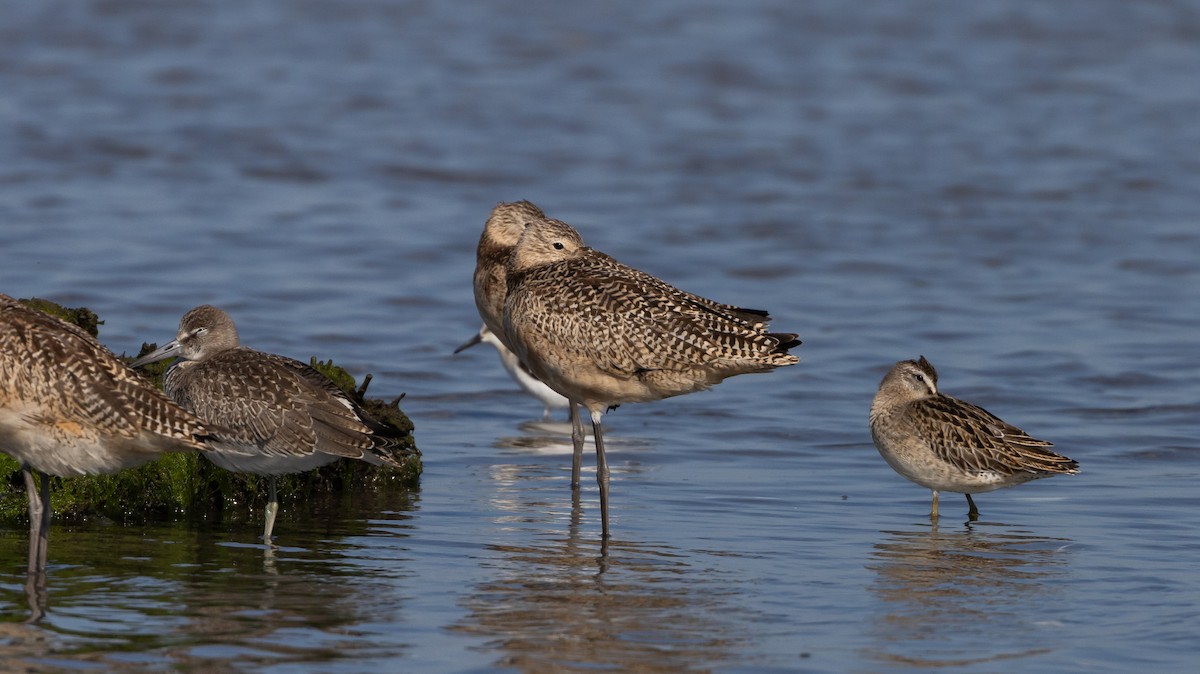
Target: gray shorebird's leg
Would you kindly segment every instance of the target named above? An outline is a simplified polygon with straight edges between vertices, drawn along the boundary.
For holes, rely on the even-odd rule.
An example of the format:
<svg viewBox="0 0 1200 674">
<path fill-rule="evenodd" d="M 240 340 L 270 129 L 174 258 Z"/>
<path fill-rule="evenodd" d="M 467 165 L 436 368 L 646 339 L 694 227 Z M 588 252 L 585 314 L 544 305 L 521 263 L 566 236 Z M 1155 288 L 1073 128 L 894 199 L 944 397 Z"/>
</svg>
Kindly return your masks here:
<svg viewBox="0 0 1200 674">
<path fill-rule="evenodd" d="M 572 438 L 573 446 L 572 469 L 571 486 L 572 490 L 579 490 L 581 483 L 581 465 L 585 438 L 578 405 L 572 400 L 569 404 L 569 414 L 572 427 Z"/>
<path fill-rule="evenodd" d="M 276 478 L 273 474 L 269 479 L 269 497 L 265 512 L 265 519 L 263 540 L 266 545 L 271 545 L 271 539 L 274 523 L 279 507 L 276 489 Z"/>
<path fill-rule="evenodd" d="M 602 525 L 602 538 L 606 541 L 610 538 L 609 527 L 608 507 L 609 485 L 609 470 L 606 458 L 602 437 L 601 418 L 602 412 L 592 412 L 594 439 L 596 449 L 597 471 L 597 482 L 599 487 Z"/>
<path fill-rule="evenodd" d="M 939 492 L 936 490 L 932 490 L 932 504 L 930 516 L 932 520 L 938 520 L 938 508 Z"/>
<path fill-rule="evenodd" d="M 52 512 L 50 504 L 50 483 L 47 475 L 40 475 L 40 486 L 32 468 L 24 463 L 22 470 L 28 494 L 30 517 L 30 533 L 28 567 L 29 573 L 44 573 L 47 561 L 48 535 Z"/>
<path fill-rule="evenodd" d="M 968 515 L 970 520 L 975 522 L 979 517 L 979 512 L 970 494 L 965 494 L 967 501 L 969 505 L 969 511 Z"/>
</svg>

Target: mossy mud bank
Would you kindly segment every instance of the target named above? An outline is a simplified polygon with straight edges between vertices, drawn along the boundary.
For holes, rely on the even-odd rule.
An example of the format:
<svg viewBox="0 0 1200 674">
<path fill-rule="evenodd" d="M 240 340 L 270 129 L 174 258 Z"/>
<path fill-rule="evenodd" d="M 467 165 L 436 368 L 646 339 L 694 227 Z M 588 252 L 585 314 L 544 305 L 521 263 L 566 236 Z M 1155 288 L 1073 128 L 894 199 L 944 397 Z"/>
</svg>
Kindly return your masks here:
<svg viewBox="0 0 1200 674">
<path fill-rule="evenodd" d="M 267 499 L 268 479 L 254 475 L 231 473 L 217 467 L 196 453 L 167 454 L 156 461 L 112 475 L 52 478 L 52 506 L 56 520 L 99 518 L 120 522 L 172 519 L 239 519 L 260 512 Z M 278 477 L 277 486 L 281 505 L 285 510 L 289 502 L 334 500 L 353 497 L 367 490 L 374 492 L 372 500 L 393 492 L 398 504 L 407 500 L 411 491 L 417 489 L 422 468 L 420 455 L 414 452 L 399 468 L 373 465 L 363 461 L 343 460 L 312 471 Z M 321 362 L 314 357 L 309 361 L 347 393 L 360 399 L 364 407 L 378 420 L 407 434 L 406 443 L 415 450 L 412 422 L 399 407 L 399 400 L 387 401 L 364 397 L 371 375 L 360 386 L 351 375 L 330 360 Z M 0 519 L 11 521 L 27 520 L 28 501 L 19 464 L 6 454 L 0 453 Z M 71 309 L 37 298 L 21 302 L 80 326 L 95 336 L 103 322 L 87 308 Z M 159 386 L 168 363 L 154 363 L 138 371 Z M 127 363 L 157 347 L 146 343 L 135 357 L 123 357 Z"/>
</svg>

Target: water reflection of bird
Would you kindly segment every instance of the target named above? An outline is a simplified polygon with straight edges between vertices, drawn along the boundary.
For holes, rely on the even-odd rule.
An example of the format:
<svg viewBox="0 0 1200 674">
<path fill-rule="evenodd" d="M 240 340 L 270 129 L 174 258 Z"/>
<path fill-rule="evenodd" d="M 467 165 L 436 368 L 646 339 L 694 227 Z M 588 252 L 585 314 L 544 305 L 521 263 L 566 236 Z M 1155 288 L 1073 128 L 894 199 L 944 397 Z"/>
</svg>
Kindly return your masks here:
<svg viewBox="0 0 1200 674">
<path fill-rule="evenodd" d="M 1043 654 L 1053 650 L 1053 640 L 1046 639 L 1042 629 L 1027 622 L 1029 602 L 1046 601 L 1056 592 L 1066 564 L 1071 540 L 1035 535 L 1000 524 L 972 524 L 960 530 L 940 530 L 935 524 L 932 528 L 881 532 L 883 540 L 876 544 L 867 568 L 877 574 L 869 589 L 882 603 L 883 611 L 871 632 L 876 645 L 870 648 L 872 658 L 922 668 L 961 666 Z M 1005 641 L 996 640 L 997 633 L 1016 635 Z"/>
<path fill-rule="evenodd" d="M 883 379 L 871 407 L 870 426 L 875 445 L 888 464 L 901 475 L 933 492 L 931 517 L 938 517 L 938 497 L 940 491 L 964 493 L 969 505 L 969 518 L 978 519 L 978 511 L 970 494 L 989 491 L 1059 474 L 1078 474 L 1078 463 L 1048 449 L 1053 444 L 1032 437 L 981 408 L 939 392 L 937 388 L 937 371 L 923 356 L 918 360 L 898 361 Z"/>
<path fill-rule="evenodd" d="M 269 544 L 278 507 L 275 476 L 314 469 L 342 458 L 362 459 L 375 464 L 399 465 L 399 458 L 414 451 L 402 442 L 407 434 L 373 420 L 361 406 L 322 374 L 300 361 L 239 346 L 238 332 L 230 316 L 210 304 L 194 308 L 182 317 L 176 339 L 132 363 L 137 366 L 177 356 L 183 358 L 165 374 L 164 389 L 169 396 L 208 422 L 229 430 L 206 456 L 226 470 L 269 476 L 270 480 L 263 539 Z"/>
<path fill-rule="evenodd" d="M 28 494 L 30 521 L 29 571 L 33 574 L 44 572 L 51 515 L 49 474 L 62 477 L 115 472 L 160 457 L 162 453 L 203 449 L 210 432 L 196 416 L 174 403 L 118 359 L 84 330 L 24 305 L 0 293 L 0 448 L 20 462 Z M 35 472 L 42 473 L 39 487 Z"/>
<path fill-rule="evenodd" d="M 551 410 L 565 408 L 569 405 L 568 400 L 536 378 L 485 324 L 476 336 L 456 349 L 455 354 L 481 343 L 489 344 L 497 350 L 503 367 L 522 389 L 542 402 L 544 409 L 542 420 L 549 421 L 551 417 Z"/>
<path fill-rule="evenodd" d="M 703 571 L 693 568 L 684 553 L 666 548 L 627 542 L 613 544 L 620 562 L 610 567 L 609 557 L 580 538 L 581 509 L 578 490 L 573 495 L 568 537 L 555 540 L 528 538 L 521 544 L 492 544 L 494 577 L 465 592 L 462 602 L 469 614 L 451 628 L 456 631 L 485 638 L 499 650 L 502 666 L 528 672 L 584 671 L 661 672 L 707 671 L 733 661 L 741 634 L 735 611 L 730 611 Z M 514 519 L 509 526 L 528 526 L 528 520 Z M 600 550 L 611 543 L 602 541 Z"/>
<path fill-rule="evenodd" d="M 767 371 L 799 362 L 788 350 L 800 343 L 795 334 L 766 332 L 767 313 L 728 306 L 683 292 L 648 274 L 620 264 L 608 256 L 585 246 L 577 231 L 561 221 L 543 218 L 528 223 L 509 259 L 504 314 L 504 341 L 542 382 L 590 411 L 596 449 L 603 535 L 608 536 L 608 473 L 600 418 L 607 409 L 624 403 L 643 402 L 704 390 L 734 375 Z M 577 455 L 582 452 L 581 430 L 574 433 Z"/>
</svg>

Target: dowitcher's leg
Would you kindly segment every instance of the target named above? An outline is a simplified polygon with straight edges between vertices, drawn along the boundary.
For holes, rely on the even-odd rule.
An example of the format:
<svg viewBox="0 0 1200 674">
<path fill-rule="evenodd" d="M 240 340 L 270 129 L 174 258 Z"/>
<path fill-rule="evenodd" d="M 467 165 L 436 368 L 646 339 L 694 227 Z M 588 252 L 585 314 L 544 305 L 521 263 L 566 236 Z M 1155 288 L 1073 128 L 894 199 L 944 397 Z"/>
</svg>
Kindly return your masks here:
<svg viewBox="0 0 1200 674">
<path fill-rule="evenodd" d="M 276 476 L 272 475 L 269 479 L 269 497 L 265 512 L 265 520 L 263 540 L 265 544 L 270 545 L 274 522 L 279 508 L 276 489 Z"/>
<path fill-rule="evenodd" d="M 932 490 L 932 505 L 931 509 L 930 518 L 934 520 L 938 519 L 938 508 L 939 492 L 936 490 Z"/>
<path fill-rule="evenodd" d="M 979 516 L 979 512 L 970 494 L 965 494 L 967 501 L 969 505 L 969 519 L 973 521 L 977 520 Z"/>
<path fill-rule="evenodd" d="M 609 486 L 609 471 L 604 448 L 602 436 L 601 419 L 602 411 L 594 411 L 592 415 L 594 439 L 596 449 L 597 467 L 597 482 L 599 486 L 602 524 L 602 538 L 606 540 L 610 537 L 609 530 L 608 506 Z"/>
<path fill-rule="evenodd" d="M 571 489 L 576 490 L 580 489 L 581 479 L 581 466 L 584 442 L 585 438 L 578 404 L 571 400 L 569 404 L 569 413 L 572 426 L 572 435 L 573 449 L 572 466 Z"/>
</svg>

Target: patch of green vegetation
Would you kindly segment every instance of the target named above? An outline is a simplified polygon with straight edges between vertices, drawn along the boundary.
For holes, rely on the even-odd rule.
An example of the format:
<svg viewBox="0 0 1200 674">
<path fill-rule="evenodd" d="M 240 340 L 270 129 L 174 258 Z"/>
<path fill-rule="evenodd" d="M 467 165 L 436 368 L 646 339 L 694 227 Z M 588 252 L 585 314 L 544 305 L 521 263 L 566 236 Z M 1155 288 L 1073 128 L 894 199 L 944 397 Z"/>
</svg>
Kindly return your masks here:
<svg viewBox="0 0 1200 674">
<path fill-rule="evenodd" d="M 76 308 L 68 308 L 51 301 L 39 298 L 30 298 L 28 299 L 18 299 L 21 303 L 67 322 L 81 327 L 94 337 L 98 336 L 98 325 L 103 324 L 95 313 L 86 307 Z"/>
<path fill-rule="evenodd" d="M 53 517 L 68 520 L 100 517 L 120 522 L 135 522 L 153 519 L 209 519 L 261 510 L 269 490 L 269 478 L 223 471 L 196 453 L 167 454 L 156 461 L 112 475 L 65 478 L 51 477 Z M 358 401 L 378 421 L 395 429 L 402 438 L 399 454 L 411 449 L 412 454 L 401 459 L 400 466 L 373 465 L 363 461 L 342 460 L 309 472 L 280 476 L 277 481 L 277 493 L 284 507 L 288 502 L 349 494 L 364 490 L 397 494 L 397 498 L 418 487 L 423 465 L 412 435 L 413 423 L 399 408 L 399 398 L 390 402 L 364 398 L 370 374 L 359 387 L 351 375 L 331 361 L 320 362 L 314 357 L 311 364 Z M 28 498 L 18 462 L 0 453 L 0 520 L 27 520 Z M 99 321 L 91 310 L 61 308 L 47 312 L 96 332 Z M 154 363 L 138 370 L 159 387 L 168 363 Z M 154 344 L 144 344 L 137 358 L 156 348 Z M 38 305 L 21 300 L 37 308 L 55 304 L 37 299 Z"/>
</svg>

